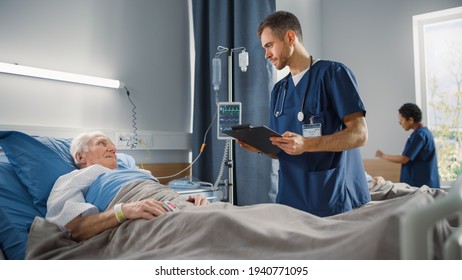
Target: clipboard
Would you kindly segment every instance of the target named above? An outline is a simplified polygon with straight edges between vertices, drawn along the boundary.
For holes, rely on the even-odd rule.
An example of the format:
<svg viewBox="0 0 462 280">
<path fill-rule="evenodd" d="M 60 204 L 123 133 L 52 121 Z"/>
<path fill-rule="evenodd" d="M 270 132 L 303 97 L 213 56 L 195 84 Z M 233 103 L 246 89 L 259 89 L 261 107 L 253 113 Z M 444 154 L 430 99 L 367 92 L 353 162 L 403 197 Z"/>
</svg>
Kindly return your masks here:
<svg viewBox="0 0 462 280">
<path fill-rule="evenodd" d="M 232 137 L 240 140 L 256 148 L 262 152 L 266 154 L 275 154 L 279 152 L 280 148 L 272 144 L 269 138 L 275 136 L 281 136 L 280 134 L 272 130 L 266 126 L 261 126 L 253 127 L 249 125 L 236 125 L 238 126 L 233 126 L 231 130 L 227 130 L 222 132 Z"/>
</svg>

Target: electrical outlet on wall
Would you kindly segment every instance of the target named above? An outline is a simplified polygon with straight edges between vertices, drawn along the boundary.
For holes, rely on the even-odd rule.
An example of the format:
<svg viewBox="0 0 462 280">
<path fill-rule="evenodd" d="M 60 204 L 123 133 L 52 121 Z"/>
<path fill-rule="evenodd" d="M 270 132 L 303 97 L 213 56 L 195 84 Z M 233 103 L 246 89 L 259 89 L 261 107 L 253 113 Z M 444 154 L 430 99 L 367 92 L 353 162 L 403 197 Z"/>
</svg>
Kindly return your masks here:
<svg viewBox="0 0 462 280">
<path fill-rule="evenodd" d="M 116 135 L 116 147 L 119 149 L 149 149 L 153 148 L 153 137 L 151 133 L 147 132 L 137 132 L 136 138 L 134 133 L 126 132 L 117 132 Z"/>
<path fill-rule="evenodd" d="M 138 137 L 137 135 L 138 141 L 138 148 L 143 149 L 148 149 L 153 148 L 153 135 L 150 133 L 138 133 Z"/>
</svg>

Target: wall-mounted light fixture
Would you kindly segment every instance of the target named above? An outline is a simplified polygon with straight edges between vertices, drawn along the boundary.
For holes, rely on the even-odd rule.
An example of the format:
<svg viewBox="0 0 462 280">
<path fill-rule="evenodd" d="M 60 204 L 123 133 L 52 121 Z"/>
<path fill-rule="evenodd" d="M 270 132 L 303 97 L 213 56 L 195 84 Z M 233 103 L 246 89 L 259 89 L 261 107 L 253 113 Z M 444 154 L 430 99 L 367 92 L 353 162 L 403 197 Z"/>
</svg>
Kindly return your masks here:
<svg viewBox="0 0 462 280">
<path fill-rule="evenodd" d="M 4 63 L 0 62 L 0 72 L 11 74 L 27 76 L 62 81 L 84 84 L 118 89 L 120 88 L 124 88 L 123 82 L 116 80 L 97 77 L 84 75 L 65 72 L 44 69 L 25 66 L 14 64 Z"/>
</svg>

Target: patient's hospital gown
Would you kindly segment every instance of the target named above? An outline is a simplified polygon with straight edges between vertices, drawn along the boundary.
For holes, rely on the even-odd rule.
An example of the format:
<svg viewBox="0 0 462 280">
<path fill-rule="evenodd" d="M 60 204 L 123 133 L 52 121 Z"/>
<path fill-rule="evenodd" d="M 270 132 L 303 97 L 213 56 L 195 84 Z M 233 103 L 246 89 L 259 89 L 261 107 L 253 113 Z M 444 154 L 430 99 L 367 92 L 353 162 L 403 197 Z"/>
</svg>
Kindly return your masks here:
<svg viewBox="0 0 462 280">
<path fill-rule="evenodd" d="M 115 170 L 96 164 L 79 170 L 75 170 L 58 178 L 50 194 L 47 204 L 47 210 L 46 219 L 50 222 L 57 224 L 61 230 L 66 231 L 65 225 L 79 215 L 85 216 L 98 213 L 104 211 L 107 206 L 123 185 L 138 180 L 158 181 L 149 171 L 137 168 L 127 168 L 121 165 Z"/>
</svg>

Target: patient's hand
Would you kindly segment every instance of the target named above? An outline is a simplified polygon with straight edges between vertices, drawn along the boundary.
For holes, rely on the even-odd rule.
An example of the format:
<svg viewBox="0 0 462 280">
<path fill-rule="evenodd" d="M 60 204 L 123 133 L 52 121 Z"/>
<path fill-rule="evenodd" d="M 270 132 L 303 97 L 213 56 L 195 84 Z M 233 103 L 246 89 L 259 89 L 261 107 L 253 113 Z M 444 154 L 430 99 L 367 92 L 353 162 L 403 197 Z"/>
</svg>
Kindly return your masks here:
<svg viewBox="0 0 462 280">
<path fill-rule="evenodd" d="M 166 213 L 165 209 L 162 202 L 152 199 L 146 199 L 144 200 L 128 203 L 123 204 L 122 209 L 124 216 L 127 220 L 138 219 L 150 219 L 161 215 Z"/>
<path fill-rule="evenodd" d="M 188 201 L 194 203 L 194 205 L 198 206 L 205 205 L 210 203 L 207 198 L 199 194 L 194 196 L 189 196 L 187 200 Z"/>
<path fill-rule="evenodd" d="M 385 182 L 385 179 L 383 177 L 379 176 L 375 176 L 369 184 L 368 187 L 370 189 L 379 184 L 381 184 Z"/>
</svg>

